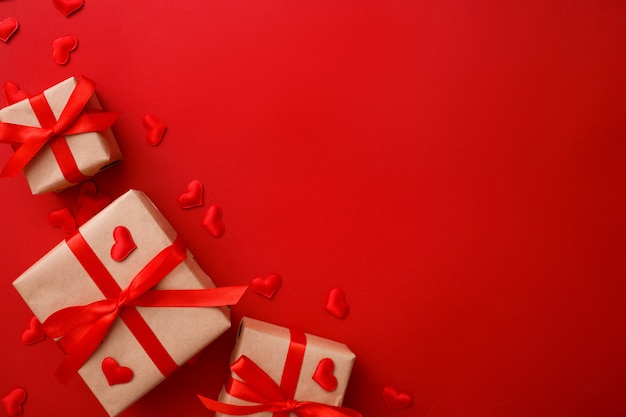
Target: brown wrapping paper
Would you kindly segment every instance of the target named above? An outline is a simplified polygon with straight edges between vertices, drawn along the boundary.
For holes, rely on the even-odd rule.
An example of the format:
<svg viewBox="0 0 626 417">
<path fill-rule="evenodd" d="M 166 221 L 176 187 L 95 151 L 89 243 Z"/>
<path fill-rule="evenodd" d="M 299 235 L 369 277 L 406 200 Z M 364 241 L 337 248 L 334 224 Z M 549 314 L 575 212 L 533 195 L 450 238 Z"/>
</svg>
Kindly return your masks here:
<svg viewBox="0 0 626 417">
<path fill-rule="evenodd" d="M 86 241 L 122 288 L 126 288 L 134 276 L 160 251 L 173 243 L 177 234 L 152 203 L 143 193 L 131 190 L 116 200 L 79 229 Z M 104 341 L 79 371 L 80 375 L 110 415 L 116 415 L 157 385 L 164 378 L 125 324 L 118 318 Z M 41 322 L 57 310 L 71 306 L 84 305 L 104 298 L 68 247 L 64 240 L 13 282 L 14 286 Z M 139 312 L 178 365 L 182 365 L 230 327 L 230 310 L 225 308 L 137 307 Z M 214 284 L 201 269 L 191 254 L 187 251 L 187 258 L 157 285 L 155 289 L 190 289 L 213 288 Z M 115 262 L 109 254 L 114 241 L 112 232 L 116 226 L 125 226 L 130 232 L 137 247 L 123 262 Z M 134 373 L 132 381 L 124 384 L 109 386 L 101 368 L 102 360 L 108 356 L 115 358 L 121 365 L 130 367 Z"/>
<path fill-rule="evenodd" d="M 121 160 L 122 154 L 110 129 L 102 132 L 92 132 L 66 136 L 67 143 L 81 173 L 87 176 L 93 176 L 103 169 Z M 51 191 L 59 191 L 72 185 L 65 179 L 48 143 L 38 153 L 25 167 L 24 172 L 28 183 L 33 194 L 40 194 Z M 41 127 L 32 109 L 29 100 L 26 99 L 0 110 L 0 121 L 10 123 L 28 126 Z M 71 77 L 43 92 L 56 118 L 58 119 L 76 85 L 76 78 Z M 94 93 L 86 107 L 93 109 L 102 109 L 98 99 Z"/>
<path fill-rule="evenodd" d="M 355 358 L 354 353 L 344 344 L 306 333 L 306 348 L 295 394 L 295 400 L 317 402 L 335 406 L 341 406 Z M 247 356 L 264 370 L 275 382 L 280 383 L 290 342 L 290 329 L 245 317 L 241 321 L 238 337 L 231 358 L 231 363 L 243 355 Z M 324 358 L 331 358 L 335 365 L 334 375 L 339 383 L 334 391 L 328 392 L 321 388 L 319 384 L 312 379 L 318 364 Z M 231 396 L 222 389 L 218 400 L 223 403 L 241 405 L 252 405 L 254 404 Z M 249 417 L 273 417 L 271 412 L 250 414 Z M 217 413 L 215 417 L 227 417 L 225 414 Z M 295 417 L 295 413 L 291 413 L 291 417 Z"/>
</svg>

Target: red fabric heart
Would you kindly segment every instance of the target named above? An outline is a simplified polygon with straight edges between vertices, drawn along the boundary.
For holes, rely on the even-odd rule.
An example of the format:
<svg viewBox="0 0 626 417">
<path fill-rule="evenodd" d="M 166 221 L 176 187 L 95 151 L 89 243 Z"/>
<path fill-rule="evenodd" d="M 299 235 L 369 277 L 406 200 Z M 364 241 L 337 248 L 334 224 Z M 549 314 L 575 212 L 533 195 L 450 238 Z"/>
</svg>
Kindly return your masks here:
<svg viewBox="0 0 626 417">
<path fill-rule="evenodd" d="M 23 414 L 23 409 L 22 405 L 25 401 L 27 396 L 26 391 L 22 388 L 15 388 L 10 392 L 2 398 L 2 402 L 5 409 L 9 417 L 21 417 Z"/>
<path fill-rule="evenodd" d="M 0 22 L 0 40 L 6 43 L 12 36 L 17 30 L 19 26 L 17 19 L 13 17 L 8 17 L 1 21 Z"/>
<path fill-rule="evenodd" d="M 203 184 L 198 180 L 192 180 L 187 187 L 187 191 L 182 194 L 178 197 L 178 203 L 181 208 L 186 209 L 195 207 L 202 206 L 203 202 Z"/>
<path fill-rule="evenodd" d="M 412 398 L 407 392 L 403 392 L 390 385 L 388 385 L 383 388 L 382 393 L 383 399 L 387 408 L 390 410 L 394 410 L 408 407 L 412 402 Z"/>
<path fill-rule="evenodd" d="M 330 392 L 335 390 L 338 384 L 337 380 L 333 373 L 335 368 L 335 364 L 331 358 L 324 358 L 319 362 L 314 374 L 312 378 L 316 382 L 326 391 Z"/>
<path fill-rule="evenodd" d="M 122 226 L 118 226 L 113 230 L 113 235 L 115 243 L 111 246 L 111 258 L 116 261 L 120 262 L 127 258 L 137 247 L 132 237 L 130 231 L 126 227 Z"/>
<path fill-rule="evenodd" d="M 207 209 L 203 218 L 201 224 L 211 235 L 218 238 L 222 236 L 225 232 L 225 226 L 221 219 L 222 219 L 222 209 L 217 205 L 210 205 Z"/>
<path fill-rule="evenodd" d="M 70 57 L 70 53 L 76 49 L 78 45 L 78 42 L 76 38 L 70 35 L 56 39 L 53 43 L 53 57 L 55 62 L 59 65 L 65 65 L 69 61 Z"/>
<path fill-rule="evenodd" d="M 102 362 L 102 370 L 110 386 L 127 383 L 133 379 L 134 375 L 133 371 L 129 367 L 120 366 L 114 358 L 110 357 L 105 357 Z"/>
<path fill-rule="evenodd" d="M 9 81 L 3 85 L 3 93 L 5 97 L 7 104 L 10 105 L 18 102 L 29 97 L 28 93 L 25 91 L 20 89 L 17 84 Z"/>
<path fill-rule="evenodd" d="M 155 116 L 150 114 L 146 114 L 143 119 L 143 125 L 146 130 L 146 139 L 149 145 L 156 146 L 160 144 L 167 129 L 167 126 L 160 120 Z"/>
<path fill-rule="evenodd" d="M 45 335 L 42 328 L 41 324 L 36 317 L 31 317 L 29 324 L 29 328 L 25 330 L 22 334 L 21 339 L 24 344 L 29 345 L 36 343 L 45 339 Z"/>
<path fill-rule="evenodd" d="M 251 286 L 254 291 L 270 299 L 271 299 L 281 286 L 282 282 L 281 277 L 277 274 L 270 274 L 264 278 L 260 277 L 254 278 L 251 283 Z"/>
<path fill-rule="evenodd" d="M 57 9 L 63 13 L 66 17 L 75 12 L 79 10 L 83 5 L 83 0 L 52 0 Z"/>
<path fill-rule="evenodd" d="M 340 288 L 335 288 L 330 291 L 327 302 L 326 306 L 326 310 L 330 313 L 338 318 L 342 319 L 348 316 L 349 310 L 349 306 L 346 301 L 344 291 Z"/>
<path fill-rule="evenodd" d="M 64 232 L 70 233 L 76 230 L 76 222 L 68 207 L 67 207 L 51 212 L 48 217 L 48 221 L 49 225 L 55 228 L 61 228 Z"/>
<path fill-rule="evenodd" d="M 78 197 L 78 202 L 80 206 L 76 218 L 79 225 L 83 224 L 109 204 L 112 200 L 112 196 L 105 192 L 97 192 L 95 183 L 91 181 L 86 181 L 81 187 Z"/>
</svg>

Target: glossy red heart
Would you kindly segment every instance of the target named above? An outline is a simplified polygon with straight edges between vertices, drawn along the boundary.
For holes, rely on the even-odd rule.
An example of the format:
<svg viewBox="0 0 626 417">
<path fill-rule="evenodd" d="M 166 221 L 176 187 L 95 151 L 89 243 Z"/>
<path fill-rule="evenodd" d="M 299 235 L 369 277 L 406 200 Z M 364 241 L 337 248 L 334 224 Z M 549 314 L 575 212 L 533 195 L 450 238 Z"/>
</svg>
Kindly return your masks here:
<svg viewBox="0 0 626 417">
<path fill-rule="evenodd" d="M 133 371 L 129 368 L 124 366 L 120 366 L 114 358 L 110 357 L 105 357 L 102 362 L 102 370 L 110 386 L 127 383 L 133 379 L 134 375 Z"/>
<path fill-rule="evenodd" d="M 265 277 L 259 277 L 252 279 L 251 286 L 254 291 L 270 299 L 271 299 L 281 286 L 282 282 L 281 277 L 277 274 L 271 274 Z"/>
<path fill-rule="evenodd" d="M 111 248 L 111 258 L 116 261 L 120 262 L 127 258 L 137 247 L 134 241 L 130 232 L 126 227 L 122 226 L 118 226 L 113 230 L 114 243 Z"/>
<path fill-rule="evenodd" d="M 408 407 L 412 403 L 412 399 L 410 395 L 406 392 L 401 391 L 390 385 L 388 385 L 383 388 L 382 393 L 383 399 L 387 408 L 390 410 L 395 410 Z"/>
<path fill-rule="evenodd" d="M 45 339 L 45 335 L 43 331 L 42 327 L 39 321 L 36 317 L 31 317 L 29 324 L 29 328 L 25 330 L 22 334 L 21 339 L 24 344 L 30 345 L 36 343 Z"/>
<path fill-rule="evenodd" d="M 49 225 L 55 228 L 61 228 L 64 232 L 70 233 L 76 230 L 77 223 L 73 216 L 68 207 L 64 207 L 64 208 L 56 210 L 50 213 L 48 217 L 48 221 Z"/>
<path fill-rule="evenodd" d="M 143 119 L 143 125 L 146 131 L 146 139 L 149 145 L 156 146 L 160 144 L 167 129 L 167 126 L 159 119 L 155 116 L 150 114 L 146 114 Z"/>
<path fill-rule="evenodd" d="M 25 401 L 27 396 L 26 391 L 22 388 L 15 388 L 10 392 L 2 398 L 2 402 L 5 409 L 9 417 L 21 417 L 23 414 L 23 409 L 22 405 Z"/>
<path fill-rule="evenodd" d="M 326 391 L 330 392 L 335 390 L 338 384 L 337 380 L 333 373 L 334 373 L 335 365 L 331 358 L 324 358 L 319 362 L 317 367 L 312 378 L 316 382 Z"/>
<path fill-rule="evenodd" d="M 186 209 L 195 207 L 202 206 L 203 202 L 203 184 L 198 180 L 193 179 L 187 186 L 187 191 L 182 194 L 178 197 L 178 203 L 181 208 Z"/>
<path fill-rule="evenodd" d="M 83 224 L 109 204 L 112 200 L 112 196 L 105 192 L 97 192 L 95 183 L 91 181 L 86 181 L 81 186 L 78 197 L 79 209 L 76 218 L 78 224 L 81 225 Z"/>
<path fill-rule="evenodd" d="M 83 0 L 53 0 L 54 4 L 61 13 L 63 13 L 66 17 L 80 9 L 83 5 Z"/>
<path fill-rule="evenodd" d="M 0 22 L 0 40 L 6 43 L 12 36 L 17 30 L 19 26 L 17 19 L 13 17 L 8 17 L 1 21 Z"/>
<path fill-rule="evenodd" d="M 29 97 L 28 93 L 25 91 L 20 89 L 17 84 L 9 81 L 3 85 L 3 93 L 5 97 L 7 104 L 10 105 L 18 102 Z"/>
<path fill-rule="evenodd" d="M 70 57 L 70 53 L 76 49 L 78 45 L 78 42 L 76 38 L 70 35 L 68 35 L 57 39 L 53 41 L 53 57 L 55 62 L 60 65 L 65 65 L 69 61 Z"/>
<path fill-rule="evenodd" d="M 342 319 L 348 316 L 349 310 L 349 306 L 346 300 L 344 291 L 340 288 L 335 288 L 330 291 L 327 302 L 326 306 L 326 310 L 333 315 L 337 317 Z"/>
<path fill-rule="evenodd" d="M 201 224 L 205 230 L 207 230 L 212 236 L 220 238 L 225 232 L 225 226 L 221 219 L 222 219 L 222 209 L 217 205 L 210 205 L 207 209 L 202 220 Z"/>
</svg>

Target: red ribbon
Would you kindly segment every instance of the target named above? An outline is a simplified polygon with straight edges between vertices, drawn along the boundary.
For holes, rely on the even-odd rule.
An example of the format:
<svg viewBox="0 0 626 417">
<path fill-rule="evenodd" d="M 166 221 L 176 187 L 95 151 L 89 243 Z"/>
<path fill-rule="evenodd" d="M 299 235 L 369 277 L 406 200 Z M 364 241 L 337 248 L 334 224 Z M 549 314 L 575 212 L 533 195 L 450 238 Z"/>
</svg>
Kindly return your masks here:
<svg viewBox="0 0 626 417">
<path fill-rule="evenodd" d="M 13 177 L 28 164 L 47 142 L 51 148 L 64 176 L 69 182 L 77 183 L 87 178 L 80 172 L 65 140 L 65 136 L 82 133 L 103 131 L 109 128 L 118 117 L 120 113 L 101 112 L 85 113 L 84 109 L 95 90 L 95 83 L 82 76 L 78 81 L 69 99 L 57 121 L 43 93 L 28 99 L 41 127 L 33 127 L 0 122 L 0 143 L 7 143 L 15 146 L 15 151 L 0 174 L 3 177 Z"/>
<path fill-rule="evenodd" d="M 82 367 L 104 339 L 112 325 L 118 317 L 123 320 L 163 375 L 167 376 L 177 369 L 177 365 L 135 307 L 214 307 L 236 304 L 246 290 L 248 286 L 238 286 L 193 290 L 151 290 L 158 283 L 186 258 L 186 250 L 180 238 L 157 254 L 132 280 L 126 289 L 121 288 L 78 231 L 66 239 L 67 245 L 104 295 L 104 299 L 82 306 L 75 306 L 64 308 L 50 315 L 42 324 L 43 330 L 49 338 L 59 338 L 58 343 L 65 353 L 66 357 L 57 371 L 58 380 L 65 382 Z"/>
</svg>

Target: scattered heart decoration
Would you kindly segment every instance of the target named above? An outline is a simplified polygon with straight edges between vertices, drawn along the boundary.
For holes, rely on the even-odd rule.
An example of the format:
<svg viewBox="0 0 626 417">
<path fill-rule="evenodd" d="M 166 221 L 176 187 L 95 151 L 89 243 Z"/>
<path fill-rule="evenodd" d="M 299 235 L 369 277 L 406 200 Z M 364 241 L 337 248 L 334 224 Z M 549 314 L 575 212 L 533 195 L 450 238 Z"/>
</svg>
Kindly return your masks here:
<svg viewBox="0 0 626 417">
<path fill-rule="evenodd" d="M 134 375 L 133 371 L 129 368 L 124 366 L 120 366 L 118 362 L 114 358 L 110 357 L 105 357 L 101 364 L 103 373 L 105 376 L 109 385 L 110 386 L 128 383 L 133 379 Z"/>
<path fill-rule="evenodd" d="M 178 203 L 181 208 L 185 209 L 189 209 L 194 207 L 198 207 L 203 205 L 203 184 L 198 180 L 193 179 L 187 186 L 187 191 L 181 194 L 178 198 Z"/>
<path fill-rule="evenodd" d="M 349 306 L 346 300 L 344 291 L 340 288 L 334 288 L 329 292 L 326 308 L 327 311 L 336 317 L 342 319 L 346 318 L 349 312 Z"/>
<path fill-rule="evenodd" d="M 222 220 L 222 209 L 217 205 L 212 205 L 207 208 L 201 223 L 201 226 L 213 236 L 218 238 L 224 235 L 225 231 L 225 226 Z"/>
<path fill-rule="evenodd" d="M 17 30 L 19 26 L 18 20 L 13 17 L 8 17 L 0 21 L 0 40 L 6 43 L 14 34 Z"/>
<path fill-rule="evenodd" d="M 312 378 L 316 382 L 322 387 L 325 391 L 330 392 L 334 391 L 337 387 L 338 383 L 336 378 L 334 375 L 335 364 L 331 358 L 324 358 L 319 362 Z"/>
<path fill-rule="evenodd" d="M 143 125 L 146 131 L 146 140 L 150 146 L 156 146 L 160 144 L 165 134 L 167 127 L 162 121 L 155 116 L 151 114 L 146 114 L 143 118 Z"/>
<path fill-rule="evenodd" d="M 26 399 L 27 395 L 26 391 L 22 388 L 15 388 L 2 398 L 2 403 L 9 417 L 21 417 L 23 414 L 23 406 L 22 406 Z"/>
<path fill-rule="evenodd" d="M 67 36 L 61 37 L 53 41 L 53 57 L 55 62 L 59 65 L 64 65 L 68 63 L 70 58 L 70 53 L 76 49 L 78 45 L 78 40 L 73 36 L 69 35 Z"/>
<path fill-rule="evenodd" d="M 114 243 L 111 248 L 111 258 L 116 261 L 120 262 L 127 258 L 137 247 L 134 241 L 130 232 L 126 227 L 122 226 L 117 226 L 113 232 Z"/>
<path fill-rule="evenodd" d="M 82 225 L 109 204 L 112 200 L 112 196 L 105 192 L 97 192 L 96 185 L 93 181 L 87 181 L 81 185 L 78 198 L 79 209 L 76 218 L 78 224 Z"/>
<path fill-rule="evenodd" d="M 22 333 L 21 340 L 24 344 L 29 345 L 34 344 L 45 339 L 45 335 L 42 328 L 41 324 L 36 317 L 31 317 L 29 324 L 29 328 Z"/>
<path fill-rule="evenodd" d="M 57 9 L 67 17 L 73 13 L 79 10 L 83 5 L 83 0 L 52 0 Z"/>
<path fill-rule="evenodd" d="M 9 81 L 4 84 L 2 89 L 7 103 L 9 105 L 16 103 L 20 101 L 29 97 L 28 93 L 25 91 L 20 89 L 18 85 L 14 83 Z"/>
<path fill-rule="evenodd" d="M 270 274 L 265 277 L 257 277 L 252 280 L 251 284 L 251 288 L 257 293 L 264 296 L 269 299 L 273 297 L 280 287 L 282 283 L 282 278 L 277 274 Z"/>
<path fill-rule="evenodd" d="M 65 232 L 70 233 L 76 230 L 77 225 L 73 215 L 67 207 L 53 211 L 48 215 L 48 221 L 49 225 L 55 228 L 59 228 Z"/>
<path fill-rule="evenodd" d="M 382 393 L 383 399 L 386 406 L 389 410 L 395 410 L 405 408 L 411 405 L 412 399 L 410 395 L 406 392 L 400 391 L 392 385 L 388 385 L 383 388 Z"/>
<path fill-rule="evenodd" d="M 204 350 L 202 350 L 196 354 L 189 359 L 185 364 L 187 366 L 191 366 L 195 365 L 199 361 L 203 354 Z"/>
</svg>

